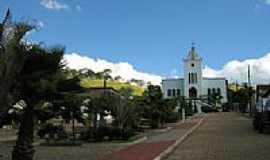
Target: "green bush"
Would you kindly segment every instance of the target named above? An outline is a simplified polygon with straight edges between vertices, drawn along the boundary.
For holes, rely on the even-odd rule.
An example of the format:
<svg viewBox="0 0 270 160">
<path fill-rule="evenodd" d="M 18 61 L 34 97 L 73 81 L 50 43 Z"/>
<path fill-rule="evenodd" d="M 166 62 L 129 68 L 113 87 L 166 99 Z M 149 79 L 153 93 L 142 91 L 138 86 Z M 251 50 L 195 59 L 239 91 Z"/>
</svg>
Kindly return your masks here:
<svg viewBox="0 0 270 160">
<path fill-rule="evenodd" d="M 109 140 L 127 140 L 131 137 L 135 135 L 135 130 L 133 129 L 128 129 L 122 130 L 118 128 L 114 127 L 98 127 L 94 132 L 93 128 L 91 128 L 82 132 L 81 135 L 81 139 L 84 140 L 88 140 L 98 142 Z"/>
<path fill-rule="evenodd" d="M 166 117 L 165 122 L 168 123 L 174 123 L 178 121 L 179 117 L 179 113 L 175 112 L 171 113 Z"/>
<path fill-rule="evenodd" d="M 202 108 L 202 112 L 207 113 L 218 112 L 217 108 L 215 108 L 207 106 L 202 106 L 201 110 Z"/>
<path fill-rule="evenodd" d="M 85 130 L 82 130 L 80 133 L 80 139 L 83 140 L 89 140 L 93 139 L 93 135 L 94 131 L 93 133 L 93 128 L 89 128 Z"/>
<path fill-rule="evenodd" d="M 186 107 L 185 112 L 186 110 L 186 116 L 192 116 L 193 115 L 193 111 L 192 106 L 188 106 L 190 107 Z"/>
<path fill-rule="evenodd" d="M 110 135 L 111 130 L 109 129 L 111 128 L 105 127 L 99 127 L 96 129 L 97 130 L 93 132 L 93 140 L 96 141 L 104 141 L 105 137 Z"/>
<path fill-rule="evenodd" d="M 45 135 L 48 134 L 49 136 L 49 138 L 54 138 L 54 135 L 57 135 L 59 139 L 65 139 L 67 138 L 67 134 L 62 126 L 55 126 L 55 125 L 48 123 L 50 124 L 45 124 L 42 126 L 41 127 L 38 131 L 37 134 L 38 134 L 40 138 L 45 138 Z"/>
<path fill-rule="evenodd" d="M 118 128 L 112 128 L 109 136 L 110 140 L 127 140 L 131 137 L 135 135 L 135 130 L 133 129 L 128 129 L 122 130 Z"/>
</svg>

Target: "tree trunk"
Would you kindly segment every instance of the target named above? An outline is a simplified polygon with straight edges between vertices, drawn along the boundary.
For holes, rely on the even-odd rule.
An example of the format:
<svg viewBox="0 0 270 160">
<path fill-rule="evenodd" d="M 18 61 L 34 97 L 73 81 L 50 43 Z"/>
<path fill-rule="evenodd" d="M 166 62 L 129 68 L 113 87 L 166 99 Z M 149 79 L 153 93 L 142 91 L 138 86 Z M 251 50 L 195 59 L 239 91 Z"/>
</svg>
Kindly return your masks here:
<svg viewBox="0 0 270 160">
<path fill-rule="evenodd" d="M 75 124 L 74 113 L 72 113 L 72 132 L 73 140 L 73 144 L 75 144 Z"/>
<path fill-rule="evenodd" d="M 94 115 L 93 124 L 93 128 L 94 132 L 96 132 L 97 126 L 97 113 L 95 111 Z"/>
<path fill-rule="evenodd" d="M 12 156 L 12 160 L 33 160 L 34 153 L 35 151 L 33 145 L 32 146 L 34 135 L 34 117 L 33 108 L 30 106 L 28 106 L 25 110 L 23 116 L 20 126 L 18 136 L 16 143 L 16 144 L 13 149 Z"/>
</svg>

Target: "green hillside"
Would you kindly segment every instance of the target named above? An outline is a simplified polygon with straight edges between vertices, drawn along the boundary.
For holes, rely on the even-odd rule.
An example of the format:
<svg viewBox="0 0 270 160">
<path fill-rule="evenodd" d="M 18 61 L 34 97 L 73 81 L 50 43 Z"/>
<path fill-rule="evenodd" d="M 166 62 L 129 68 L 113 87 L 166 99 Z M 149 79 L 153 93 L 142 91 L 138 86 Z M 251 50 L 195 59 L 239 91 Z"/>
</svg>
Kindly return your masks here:
<svg viewBox="0 0 270 160">
<path fill-rule="evenodd" d="M 125 83 L 113 80 L 108 80 L 107 83 L 107 87 L 112 87 L 117 90 L 121 89 L 122 88 L 132 88 L 134 92 L 133 93 L 134 96 L 141 96 L 144 91 L 145 90 L 141 87 L 132 85 L 128 83 Z M 86 88 L 97 87 L 103 87 L 103 80 L 99 79 L 94 79 L 86 78 L 81 80 L 81 86 Z"/>
</svg>

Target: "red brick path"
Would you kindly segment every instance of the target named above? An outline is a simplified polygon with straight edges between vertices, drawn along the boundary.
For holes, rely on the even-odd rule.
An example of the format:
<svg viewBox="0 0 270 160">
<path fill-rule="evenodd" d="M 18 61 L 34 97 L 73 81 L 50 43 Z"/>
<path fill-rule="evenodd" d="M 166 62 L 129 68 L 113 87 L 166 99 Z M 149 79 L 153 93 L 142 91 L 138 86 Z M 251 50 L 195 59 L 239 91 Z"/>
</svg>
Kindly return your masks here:
<svg viewBox="0 0 270 160">
<path fill-rule="evenodd" d="M 176 141 L 170 140 L 172 141 L 163 141 L 148 143 L 141 143 L 134 145 L 128 147 L 112 153 L 112 154 L 107 157 L 111 160 L 152 160 Z"/>
<path fill-rule="evenodd" d="M 120 150 L 114 152 L 104 157 L 104 160 L 152 160 L 158 156 L 158 155 L 164 151 L 170 146 L 176 142 L 177 137 L 175 137 L 175 140 L 163 140 L 151 142 L 146 142 L 133 145 L 127 147 Z M 181 129 L 188 130 L 198 123 L 203 117 L 201 116 L 197 116 L 199 117 L 193 117 L 190 121 L 179 124 L 178 125 L 173 127 L 173 131 L 175 129 Z"/>
</svg>

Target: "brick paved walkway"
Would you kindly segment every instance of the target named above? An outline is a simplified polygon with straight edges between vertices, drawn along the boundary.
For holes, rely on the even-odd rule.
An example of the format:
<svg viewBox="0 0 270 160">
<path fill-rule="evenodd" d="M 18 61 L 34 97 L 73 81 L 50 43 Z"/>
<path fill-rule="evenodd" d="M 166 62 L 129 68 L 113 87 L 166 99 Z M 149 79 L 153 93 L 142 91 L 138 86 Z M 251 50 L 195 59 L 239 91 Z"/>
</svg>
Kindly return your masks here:
<svg viewBox="0 0 270 160">
<path fill-rule="evenodd" d="M 81 145 L 83 146 L 75 147 L 60 146 L 58 147 L 36 146 L 35 149 L 36 149 L 35 160 L 75 160 L 102 160 L 100 159 L 109 160 L 151 160 L 165 150 L 170 146 L 180 137 L 184 134 L 193 126 L 197 123 L 200 117 L 193 117 L 193 119 L 189 120 L 184 123 L 170 124 L 170 127 L 175 127 L 168 131 L 164 131 L 158 130 L 153 133 L 145 134 L 150 137 L 145 141 L 141 143 L 134 145 L 129 145 L 125 143 L 88 143 Z M 14 144 L 13 142 L 4 142 L 6 143 L 0 141 L 0 160 L 11 160 L 11 151 Z"/>
<path fill-rule="evenodd" d="M 190 120 L 189 120 L 184 123 L 180 123 L 169 130 L 161 134 L 156 135 L 152 137 L 150 137 L 145 141 L 141 143 L 130 146 L 114 152 L 106 157 L 106 158 L 110 157 L 111 160 L 152 160 L 162 152 L 166 150 L 167 148 L 173 144 L 189 130 L 199 122 L 203 117 L 195 117 Z"/>
<path fill-rule="evenodd" d="M 171 140 L 173 141 L 159 141 L 155 142 L 141 143 L 130 146 L 126 148 L 113 153 L 110 155 L 110 159 L 113 160 L 152 160 L 157 156 L 163 151 L 175 142 L 175 141 Z"/>
<path fill-rule="evenodd" d="M 207 115 L 207 122 L 201 126 L 189 137 L 179 146 L 175 150 L 166 160 L 270 160 L 270 134 L 260 134 L 252 129 L 251 119 L 244 117 L 240 114 L 236 113 L 218 113 L 214 114 Z"/>
</svg>

